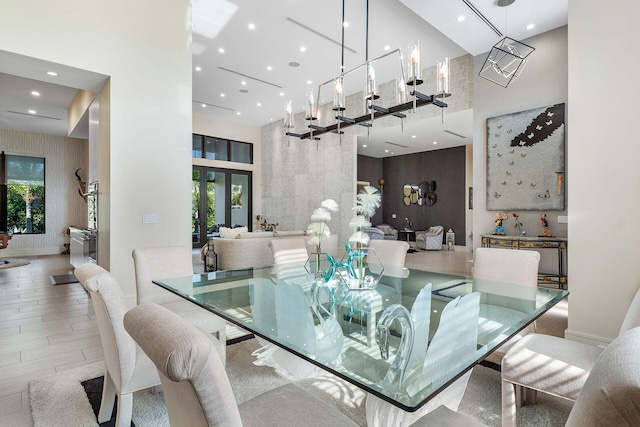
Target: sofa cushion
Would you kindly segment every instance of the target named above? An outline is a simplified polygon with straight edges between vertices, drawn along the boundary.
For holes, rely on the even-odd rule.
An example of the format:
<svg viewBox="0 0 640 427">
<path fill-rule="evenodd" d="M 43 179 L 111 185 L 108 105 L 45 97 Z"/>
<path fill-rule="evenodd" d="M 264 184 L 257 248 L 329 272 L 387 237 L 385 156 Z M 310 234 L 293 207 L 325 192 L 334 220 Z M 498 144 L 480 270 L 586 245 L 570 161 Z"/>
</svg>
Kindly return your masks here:
<svg viewBox="0 0 640 427">
<path fill-rule="evenodd" d="M 225 227 L 220 227 L 219 232 L 220 232 L 220 236 L 221 238 L 232 239 L 236 238 L 239 234 L 248 232 L 248 228 L 246 227 L 229 228 Z"/>
<path fill-rule="evenodd" d="M 289 230 L 287 231 L 274 231 L 273 233 L 274 237 L 287 237 L 300 236 L 304 236 L 306 235 L 304 230 Z"/>
<path fill-rule="evenodd" d="M 275 238 L 274 233 L 270 232 L 261 231 L 257 231 L 255 232 L 247 232 L 238 234 L 236 238 L 239 239 L 250 239 L 271 238 Z"/>
</svg>

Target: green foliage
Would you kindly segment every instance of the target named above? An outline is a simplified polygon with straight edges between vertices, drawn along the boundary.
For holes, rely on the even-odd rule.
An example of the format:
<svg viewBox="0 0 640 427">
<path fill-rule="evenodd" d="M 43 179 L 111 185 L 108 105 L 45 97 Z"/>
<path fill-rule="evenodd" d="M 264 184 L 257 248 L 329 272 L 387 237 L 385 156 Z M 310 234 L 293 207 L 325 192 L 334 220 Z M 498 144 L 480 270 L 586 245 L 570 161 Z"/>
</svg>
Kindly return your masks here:
<svg viewBox="0 0 640 427">
<path fill-rule="evenodd" d="M 19 229 L 21 233 L 27 231 L 27 203 L 24 199 L 25 194 L 32 193 L 36 199 L 30 202 L 30 210 L 32 225 L 32 233 L 37 234 L 45 233 L 45 218 L 44 187 L 38 186 L 33 186 L 10 184 L 7 187 L 7 225 L 9 230 Z"/>
</svg>

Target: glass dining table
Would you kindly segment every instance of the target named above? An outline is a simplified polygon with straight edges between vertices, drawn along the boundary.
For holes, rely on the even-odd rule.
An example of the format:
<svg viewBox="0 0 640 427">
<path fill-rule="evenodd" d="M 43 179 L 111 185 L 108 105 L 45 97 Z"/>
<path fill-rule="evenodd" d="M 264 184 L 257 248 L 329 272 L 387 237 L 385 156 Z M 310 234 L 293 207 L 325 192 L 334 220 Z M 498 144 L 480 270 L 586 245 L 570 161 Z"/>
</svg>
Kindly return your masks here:
<svg viewBox="0 0 640 427">
<path fill-rule="evenodd" d="M 377 285 L 373 288 L 350 288 L 338 273 L 330 277 L 319 278 L 299 268 L 286 271 L 272 267 L 210 272 L 188 276 L 155 280 L 154 283 L 214 313 L 270 343 L 349 382 L 405 411 L 414 412 L 471 369 L 493 351 L 568 295 L 566 290 L 521 285 L 413 269 L 387 268 L 377 277 Z"/>
</svg>

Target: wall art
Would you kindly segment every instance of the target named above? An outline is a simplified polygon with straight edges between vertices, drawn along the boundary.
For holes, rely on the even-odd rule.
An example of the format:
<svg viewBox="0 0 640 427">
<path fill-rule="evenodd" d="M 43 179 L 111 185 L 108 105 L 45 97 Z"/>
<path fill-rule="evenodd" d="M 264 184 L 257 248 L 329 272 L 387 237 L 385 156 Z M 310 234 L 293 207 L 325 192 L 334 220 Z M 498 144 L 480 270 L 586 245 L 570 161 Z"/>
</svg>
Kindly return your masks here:
<svg viewBox="0 0 640 427">
<path fill-rule="evenodd" d="M 538 108 L 487 119 L 487 210 L 544 210 L 565 210 L 564 174 L 565 170 L 565 103 Z"/>
</svg>

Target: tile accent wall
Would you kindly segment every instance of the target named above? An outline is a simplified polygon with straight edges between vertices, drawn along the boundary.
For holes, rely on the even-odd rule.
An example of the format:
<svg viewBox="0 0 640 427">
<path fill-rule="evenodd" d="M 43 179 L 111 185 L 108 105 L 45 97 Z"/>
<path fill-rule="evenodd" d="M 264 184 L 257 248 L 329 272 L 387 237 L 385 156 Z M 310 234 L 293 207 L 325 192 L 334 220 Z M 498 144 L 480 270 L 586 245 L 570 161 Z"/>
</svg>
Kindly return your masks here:
<svg viewBox="0 0 640 427">
<path fill-rule="evenodd" d="M 345 129 L 341 142 L 337 134 L 324 134 L 318 142 L 286 136 L 281 120 L 262 127 L 262 213 L 271 221 L 278 222 L 283 230 L 306 229 L 311 214 L 324 199 L 331 198 L 339 203 L 340 213 L 334 216 L 329 225 L 333 233 L 338 233 L 339 242 L 345 242 L 350 234 L 349 223 L 353 215 L 352 208 L 355 203 L 357 156 L 356 139 L 358 135 L 366 135 L 366 127 L 354 126 Z M 452 60 L 451 89 L 454 96 L 447 98 L 448 111 L 462 111 L 472 107 L 473 93 L 473 56 L 466 55 Z M 346 115 L 353 118 L 365 113 L 362 92 L 346 98 Z M 390 106 L 395 104 L 395 80 L 379 85 L 380 99 L 378 105 Z M 425 82 L 418 90 L 429 95 L 435 91 L 435 66 L 422 70 Z M 424 106 L 406 118 L 408 122 L 441 115 L 439 108 Z M 370 132 L 378 128 L 398 126 L 398 119 L 393 116 L 376 120 Z M 308 123 L 304 119 L 304 112 L 295 116 L 295 127 L 292 132 L 301 133 L 306 132 Z M 333 118 L 334 114 L 330 104 L 320 105 L 320 117 Z M 333 120 L 328 120 L 320 126 L 331 124 Z"/>
<path fill-rule="evenodd" d="M 71 225 L 86 227 L 87 223 L 86 203 L 78 193 L 77 179 L 74 174 L 75 170 L 82 167 L 79 173 L 83 180 L 87 180 L 87 141 L 82 139 L 0 129 L 0 150 L 4 150 L 6 154 L 45 157 L 46 225 L 46 234 L 22 235 L 14 235 L 7 248 L 3 250 L 0 256 L 27 256 L 32 255 L 55 254 L 62 252 L 64 243 L 70 242 L 66 233 L 67 227 Z"/>
</svg>

